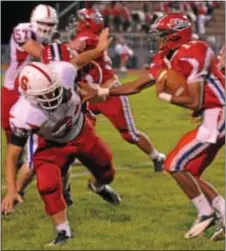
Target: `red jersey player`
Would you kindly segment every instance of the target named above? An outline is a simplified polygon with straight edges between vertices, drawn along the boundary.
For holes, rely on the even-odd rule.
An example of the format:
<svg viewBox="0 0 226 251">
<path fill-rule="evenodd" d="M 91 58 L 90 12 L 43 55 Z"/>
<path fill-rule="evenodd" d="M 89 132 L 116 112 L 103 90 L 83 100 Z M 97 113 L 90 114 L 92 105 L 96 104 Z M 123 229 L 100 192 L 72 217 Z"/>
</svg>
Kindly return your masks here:
<svg viewBox="0 0 226 251">
<path fill-rule="evenodd" d="M 214 160 L 218 152 L 225 143 L 225 117 L 224 113 L 225 99 L 224 89 L 225 87 L 225 80 L 223 75 L 219 69 L 216 58 L 210 47 L 204 41 L 192 41 L 192 33 L 191 24 L 185 15 L 178 13 L 169 13 L 157 19 L 153 26 L 150 36 L 153 45 L 152 51 L 158 52 L 152 65 L 150 71 L 152 76 L 145 76 L 141 79 L 110 90 L 106 88 L 104 94 L 117 95 L 127 95 L 136 93 L 150 85 L 154 84 L 156 76 L 161 68 L 171 68 L 183 74 L 188 83 L 189 93 L 187 96 L 176 96 L 169 94 L 164 91 L 164 84 L 166 79 L 159 80 L 156 84 L 157 95 L 159 99 L 191 110 L 202 115 L 202 121 L 200 126 L 189 132 L 184 135 L 173 150 L 168 154 L 164 164 L 164 169 L 169 172 L 196 208 L 198 212 L 198 216 L 191 228 L 185 235 L 186 240 L 200 235 L 204 230 L 214 222 L 216 214 L 222 227 L 213 234 L 211 240 L 217 240 L 224 233 L 225 219 L 225 200 L 212 186 L 201 178 L 202 173 Z"/>
<path fill-rule="evenodd" d="M 150 140 L 144 133 L 137 130 L 134 121 L 130 107 L 129 101 L 127 97 L 108 97 L 104 102 L 94 103 L 89 103 L 89 109 L 95 114 L 102 114 L 108 118 L 115 127 L 120 133 L 123 139 L 132 144 L 136 145 L 146 154 L 153 160 L 156 171 L 162 171 L 162 164 L 164 160 L 165 156 L 157 151 L 154 147 Z M 86 41 L 86 50 L 89 49 L 94 48 L 99 40 L 99 33 L 104 27 L 103 19 L 100 13 L 94 10 L 90 9 L 83 9 L 78 12 L 79 20 L 77 27 L 77 32 L 74 40 L 81 40 Z M 109 83 L 108 87 L 120 85 L 120 83 L 112 68 L 111 60 L 105 51 L 102 56 L 95 60 L 95 66 L 90 69 L 86 75 L 83 80 L 90 84 L 96 83 L 100 85 L 107 82 Z M 109 82 L 107 81 L 112 80 Z"/>
</svg>

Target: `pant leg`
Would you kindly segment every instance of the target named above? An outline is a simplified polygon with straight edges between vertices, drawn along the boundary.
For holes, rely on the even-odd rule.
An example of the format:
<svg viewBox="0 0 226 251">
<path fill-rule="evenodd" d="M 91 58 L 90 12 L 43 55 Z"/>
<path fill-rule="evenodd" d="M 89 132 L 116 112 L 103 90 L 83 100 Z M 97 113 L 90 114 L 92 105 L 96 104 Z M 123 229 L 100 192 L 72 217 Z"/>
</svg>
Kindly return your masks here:
<svg viewBox="0 0 226 251">
<path fill-rule="evenodd" d="M 61 169 L 71 156 L 76 154 L 77 149 L 75 145 L 73 146 L 68 144 L 55 144 L 48 142 L 46 142 L 43 138 L 39 138 L 39 142 L 38 147 L 33 157 L 34 170 L 36 174 L 37 180 L 37 188 L 45 205 L 45 209 L 47 214 L 51 215 L 61 211 L 66 208 L 65 199 L 64 201 L 62 190 L 62 186 Z"/>
<path fill-rule="evenodd" d="M 100 110 L 103 115 L 109 119 L 114 126 L 119 132 L 123 138 L 125 140 L 130 143 L 135 144 L 139 141 L 140 136 L 139 132 L 136 128 L 133 116 L 130 107 L 129 101 L 127 97 L 125 96 L 119 96 L 117 97 L 108 97 L 106 101 L 102 103 L 99 104 Z"/>
<path fill-rule="evenodd" d="M 206 143 L 202 143 L 196 140 L 198 129 L 193 130 L 185 134 L 178 143 L 176 147 L 168 154 L 164 164 L 164 169 L 169 172 L 185 170 L 191 173 L 195 176 L 200 176 L 203 172 L 212 162 L 216 156 L 221 147 L 225 144 L 225 124 L 224 120 L 220 120 L 218 125 L 219 135 L 216 143 L 214 144 Z"/>
<path fill-rule="evenodd" d="M 112 161 L 112 153 L 110 149 L 106 143 L 102 139 L 96 135 L 95 131 L 90 121 L 86 118 L 84 126 L 84 129 L 80 135 L 76 140 L 76 144 L 78 144 L 78 153 L 77 157 L 89 170 L 94 176 L 99 183 L 103 184 L 107 184 L 113 181 L 115 172 Z"/>
</svg>

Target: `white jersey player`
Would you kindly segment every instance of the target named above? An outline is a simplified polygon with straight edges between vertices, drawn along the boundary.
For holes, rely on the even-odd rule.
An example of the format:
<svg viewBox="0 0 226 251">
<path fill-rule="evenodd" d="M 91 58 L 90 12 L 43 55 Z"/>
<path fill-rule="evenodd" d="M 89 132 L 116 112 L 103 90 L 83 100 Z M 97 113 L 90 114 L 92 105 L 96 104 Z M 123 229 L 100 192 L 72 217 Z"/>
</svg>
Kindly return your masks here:
<svg viewBox="0 0 226 251">
<path fill-rule="evenodd" d="M 40 58 L 41 54 L 42 47 L 41 43 L 48 43 L 50 40 L 52 34 L 55 30 L 57 26 L 58 22 L 58 18 L 55 9 L 50 6 L 46 5 L 38 5 L 33 9 L 29 23 L 19 23 L 13 30 L 10 40 L 10 65 L 5 75 L 4 86 L 10 90 L 14 89 L 14 83 L 17 75 L 20 70 L 26 64 L 31 61 L 33 57 Z"/>
<path fill-rule="evenodd" d="M 77 75 L 77 72 L 71 63 L 63 62 L 51 62 L 46 69 L 50 68 L 49 72 L 44 71 L 41 63 L 29 63 L 20 73 L 19 81 L 21 84 L 18 90 L 25 94 L 21 96 L 16 104 L 12 108 L 10 112 L 10 124 L 12 129 L 15 134 L 23 137 L 35 133 L 47 140 L 61 143 L 65 143 L 75 138 L 79 134 L 83 124 L 84 117 L 81 111 L 81 101 L 79 95 L 74 90 L 74 81 Z M 40 79 L 44 77 L 51 83 L 55 83 L 49 88 L 48 86 L 42 87 L 38 81 Z M 29 77 L 30 72 L 35 75 L 37 86 L 29 82 Z M 40 91 L 41 88 L 43 94 L 36 98 L 33 96 Z M 34 85 L 33 89 L 29 90 L 29 86 Z"/>
<path fill-rule="evenodd" d="M 27 64 L 32 61 L 33 58 L 40 59 L 42 53 L 43 47 L 42 43 L 47 43 L 50 39 L 52 34 L 56 28 L 58 23 L 58 18 L 55 9 L 50 6 L 41 4 L 36 6 L 33 10 L 31 15 L 30 22 L 26 23 L 21 23 L 14 27 L 10 40 L 10 64 L 5 74 L 4 81 L 2 88 L 2 118 L 1 122 L 6 136 L 7 143 L 9 144 L 12 133 L 9 123 L 9 112 L 14 103 L 16 102 L 19 97 L 17 88 L 16 87 L 16 78 L 21 69 Z M 32 177 L 32 170 L 26 167 L 28 166 L 26 162 L 22 165 L 24 161 L 20 160 L 18 162 L 18 167 L 21 167 L 20 171 L 22 175 L 19 175 L 18 182 L 18 191 L 23 193 L 25 188 L 30 181 Z M 33 139 L 29 137 L 28 144 L 28 148 L 31 151 L 27 151 L 26 156 L 30 167 L 31 165 L 31 159 L 33 144 Z M 28 176 L 31 177 L 28 180 Z"/>
<path fill-rule="evenodd" d="M 13 133 L 7 152 L 5 171 L 7 186 L 7 193 L 2 202 L 2 213 L 7 214 L 11 212 L 15 201 L 21 201 L 21 196 L 17 193 L 15 180 L 16 174 L 16 163 L 19 155 L 29 135 L 34 134 L 40 135 L 37 148 L 33 158 L 34 170 L 36 174 L 37 182 L 37 188 L 45 205 L 45 211 L 52 219 L 57 231 L 57 237 L 50 245 L 58 245 L 70 239 L 72 235 L 67 217 L 66 206 L 63 196 L 61 174 L 61 169 L 68 160 L 72 157 L 77 157 L 88 168 L 95 178 L 89 185 L 90 189 L 107 201 L 116 205 L 120 203 L 120 197 L 107 185 L 113 181 L 115 172 L 112 162 L 112 154 L 107 145 L 97 136 L 93 127 L 90 122 L 81 111 L 81 102 L 80 97 L 74 90 L 74 81 L 77 74 L 77 70 L 102 54 L 109 44 L 108 35 L 108 29 L 102 32 L 100 41 L 95 49 L 82 53 L 76 58 L 72 59 L 70 63 L 64 62 L 54 62 L 47 65 L 42 63 L 34 62 L 27 65 L 21 70 L 18 80 L 19 84 L 19 89 L 22 95 L 10 111 L 10 122 Z"/>
</svg>

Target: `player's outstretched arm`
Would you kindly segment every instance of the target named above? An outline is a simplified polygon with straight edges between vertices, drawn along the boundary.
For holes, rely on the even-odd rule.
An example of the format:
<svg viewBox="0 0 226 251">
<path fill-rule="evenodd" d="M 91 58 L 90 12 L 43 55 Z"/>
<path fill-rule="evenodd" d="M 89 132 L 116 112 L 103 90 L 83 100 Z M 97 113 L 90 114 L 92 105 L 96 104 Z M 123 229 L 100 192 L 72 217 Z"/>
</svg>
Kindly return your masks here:
<svg viewBox="0 0 226 251">
<path fill-rule="evenodd" d="M 125 84 L 121 85 L 117 87 L 114 87 L 110 89 L 109 94 L 111 96 L 130 95 L 136 94 L 144 89 L 151 86 L 155 84 L 155 81 L 148 75 L 133 81 L 131 81 Z"/>
<path fill-rule="evenodd" d="M 17 164 L 19 157 L 20 153 L 21 153 L 23 148 L 20 146 L 9 144 L 8 147 L 6 159 L 5 170 L 5 178 L 7 186 L 7 193 L 2 202 L 2 213 L 4 214 L 8 214 L 12 213 L 14 207 L 14 203 L 17 202 L 23 202 L 23 200 L 21 196 L 17 193 L 16 186 L 16 180 Z"/>
<path fill-rule="evenodd" d="M 83 90 L 83 102 L 89 101 L 93 99 L 95 99 L 99 97 L 113 96 L 128 95 L 132 95 L 138 93 L 142 90 L 153 85 L 154 85 L 155 81 L 148 75 L 134 81 L 132 81 L 117 87 L 107 88 L 102 88 L 96 84 L 95 88 L 87 84 L 82 86 Z M 108 82 L 110 81 L 106 81 L 109 83 L 104 83 L 103 86 L 113 86 Z M 114 77 L 111 81 L 115 81 Z"/>
<path fill-rule="evenodd" d="M 112 38 L 109 38 L 109 29 L 107 28 L 105 28 L 100 35 L 98 44 L 97 45 L 94 49 L 86 51 L 80 54 L 76 57 L 74 58 L 70 61 L 72 65 L 74 65 L 76 69 L 79 69 L 83 67 L 91 61 L 97 58 L 107 49 L 110 44 L 112 40 Z"/>
</svg>

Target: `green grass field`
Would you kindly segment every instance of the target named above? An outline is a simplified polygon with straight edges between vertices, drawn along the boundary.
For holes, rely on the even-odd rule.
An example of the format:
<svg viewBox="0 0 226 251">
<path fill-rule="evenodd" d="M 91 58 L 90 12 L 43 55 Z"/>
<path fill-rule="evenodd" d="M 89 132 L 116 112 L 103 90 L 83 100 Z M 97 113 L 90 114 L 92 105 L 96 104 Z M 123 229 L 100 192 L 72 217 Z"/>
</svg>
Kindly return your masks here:
<svg viewBox="0 0 226 251">
<path fill-rule="evenodd" d="M 170 176 L 164 173 L 154 173 L 151 161 L 134 146 L 123 141 L 118 133 L 103 116 L 98 116 L 97 132 L 112 148 L 114 155 L 114 161 L 117 171 L 115 180 L 112 185 L 122 197 L 122 202 L 120 206 L 111 206 L 87 189 L 87 180 L 89 176 L 84 167 L 78 166 L 73 167 L 72 192 L 75 203 L 73 207 L 68 210 L 69 218 L 75 237 L 66 245 L 55 250 L 224 250 L 224 242 L 213 242 L 208 239 L 216 228 L 211 228 L 199 238 L 191 240 L 184 240 L 183 236 L 197 216 L 195 210 Z M 157 148 L 164 153 L 168 153 L 184 133 L 197 125 L 190 123 L 189 112 L 157 100 L 155 95 L 153 87 L 137 95 L 130 97 L 131 105 L 134 114 L 137 127 L 149 135 Z M 17 207 L 15 214 L 2 218 L 2 250 L 44 250 L 44 245 L 55 237 L 55 231 L 50 221 L 44 212 L 42 203 L 33 182 L 27 192 L 24 204 Z M 224 148 L 219 154 L 214 162 L 204 174 L 204 178 L 209 181 L 223 194 L 224 190 Z M 123 82 L 138 77 L 136 74 L 122 79 Z M 3 138 L 2 153 L 4 158 L 6 146 Z"/>
</svg>

